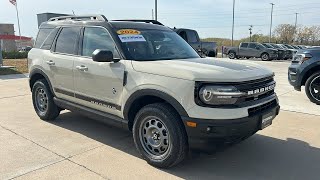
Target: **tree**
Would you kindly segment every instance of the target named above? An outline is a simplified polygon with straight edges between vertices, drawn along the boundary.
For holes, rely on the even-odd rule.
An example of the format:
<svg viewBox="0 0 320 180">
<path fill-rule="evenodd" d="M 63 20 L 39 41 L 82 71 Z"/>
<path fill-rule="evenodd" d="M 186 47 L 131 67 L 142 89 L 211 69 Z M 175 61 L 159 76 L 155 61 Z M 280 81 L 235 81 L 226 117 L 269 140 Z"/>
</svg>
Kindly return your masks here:
<svg viewBox="0 0 320 180">
<path fill-rule="evenodd" d="M 281 43 L 285 43 L 288 44 L 293 42 L 295 37 L 295 26 L 290 24 L 279 24 L 275 29 L 273 33 L 275 38 L 276 38 L 277 42 Z"/>
<path fill-rule="evenodd" d="M 313 26 L 309 27 L 299 27 L 297 31 L 296 37 L 296 41 L 298 44 L 313 45 L 319 45 L 320 35 L 320 26 Z"/>
</svg>

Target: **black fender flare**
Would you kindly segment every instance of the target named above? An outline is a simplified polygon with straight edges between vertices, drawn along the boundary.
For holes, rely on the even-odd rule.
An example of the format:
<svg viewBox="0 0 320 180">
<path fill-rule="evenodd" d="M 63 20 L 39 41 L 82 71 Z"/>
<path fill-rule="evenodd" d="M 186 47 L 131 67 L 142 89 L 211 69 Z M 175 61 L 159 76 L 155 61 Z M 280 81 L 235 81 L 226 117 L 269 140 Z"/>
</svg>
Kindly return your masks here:
<svg viewBox="0 0 320 180">
<path fill-rule="evenodd" d="M 36 68 L 37 69 L 33 69 L 29 74 L 29 82 L 30 90 L 32 90 L 31 82 L 34 76 L 38 74 L 42 75 L 46 80 L 50 88 L 50 89 L 54 96 L 55 96 L 55 94 L 53 90 L 53 88 L 50 81 L 48 76 L 40 69 Z"/>
<path fill-rule="evenodd" d="M 320 62 L 315 62 L 317 63 L 314 63 L 308 66 L 304 69 L 301 72 L 298 79 L 297 80 L 297 81 L 299 85 L 300 86 L 301 86 L 305 85 L 305 83 L 310 76 L 311 75 L 310 72 L 317 71 L 318 68 L 320 71 Z"/>
<path fill-rule="evenodd" d="M 135 101 L 136 100 L 144 96 L 154 96 L 160 98 L 164 100 L 168 103 L 178 112 L 180 116 L 187 117 L 189 117 L 188 113 L 186 111 L 183 107 L 176 99 L 164 92 L 158 90 L 152 89 L 143 89 L 135 92 L 129 97 L 125 104 L 123 114 L 125 119 L 128 120 L 129 116 L 129 112 L 132 105 Z"/>
</svg>

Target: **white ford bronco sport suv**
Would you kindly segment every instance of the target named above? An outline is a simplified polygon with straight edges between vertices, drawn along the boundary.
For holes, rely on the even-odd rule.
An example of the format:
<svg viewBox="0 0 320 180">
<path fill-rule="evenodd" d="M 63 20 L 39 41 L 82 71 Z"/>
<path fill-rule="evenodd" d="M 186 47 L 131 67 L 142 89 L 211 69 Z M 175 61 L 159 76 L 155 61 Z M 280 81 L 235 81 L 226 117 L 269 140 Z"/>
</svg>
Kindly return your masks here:
<svg viewBox="0 0 320 180">
<path fill-rule="evenodd" d="M 207 58 L 201 58 L 193 48 L 177 34 L 167 27 L 146 22 L 120 21 L 108 21 L 102 14 L 92 16 L 72 16 L 52 18 L 40 26 L 35 46 L 29 53 L 28 60 L 30 75 L 30 87 L 35 111 L 41 119 L 48 121 L 56 119 L 61 111 L 66 109 L 82 113 L 90 118 L 102 121 L 132 131 L 136 147 L 144 159 L 150 164 L 157 167 L 166 168 L 176 165 L 186 157 L 189 149 L 207 150 L 218 142 L 230 142 L 242 140 L 252 135 L 270 125 L 279 112 L 279 105 L 277 97 L 274 91 L 275 86 L 274 73 L 258 65 L 227 60 L 218 60 Z"/>
</svg>

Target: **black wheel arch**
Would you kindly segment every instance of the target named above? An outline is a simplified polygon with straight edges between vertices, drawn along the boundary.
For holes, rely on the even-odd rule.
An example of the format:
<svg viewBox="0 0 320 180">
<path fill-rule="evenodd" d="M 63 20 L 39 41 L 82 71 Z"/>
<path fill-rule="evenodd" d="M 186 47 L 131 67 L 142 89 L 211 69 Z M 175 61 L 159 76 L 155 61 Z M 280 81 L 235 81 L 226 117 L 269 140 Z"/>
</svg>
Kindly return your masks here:
<svg viewBox="0 0 320 180">
<path fill-rule="evenodd" d="M 208 57 L 217 57 L 217 54 L 215 50 L 210 50 L 208 53 Z"/>
<path fill-rule="evenodd" d="M 125 120 L 128 121 L 129 130 L 132 130 L 134 118 L 135 118 L 135 114 L 143 107 L 146 105 L 153 103 L 162 102 L 168 103 L 170 105 L 176 110 L 179 115 L 185 117 L 189 117 L 188 113 L 186 111 L 180 103 L 174 98 L 168 94 L 164 92 L 158 90 L 152 89 L 142 89 L 144 90 L 139 90 L 133 93 L 128 99 L 125 104 L 123 113 L 124 117 Z"/>
<path fill-rule="evenodd" d="M 37 80 L 45 78 L 44 79 L 46 80 L 53 95 L 55 96 L 53 89 L 53 88 L 50 81 L 48 76 L 40 69 L 34 69 L 30 72 L 29 77 L 29 83 L 30 89 L 32 92 L 32 88 L 34 84 Z"/>
<path fill-rule="evenodd" d="M 229 55 L 231 53 L 235 53 L 236 56 L 237 54 L 235 50 L 229 50 L 227 54 Z"/>
<path fill-rule="evenodd" d="M 300 74 L 300 86 L 304 86 L 308 78 L 313 74 L 320 71 L 320 62 L 315 63 L 314 65 L 310 66 L 302 71 Z"/>
</svg>

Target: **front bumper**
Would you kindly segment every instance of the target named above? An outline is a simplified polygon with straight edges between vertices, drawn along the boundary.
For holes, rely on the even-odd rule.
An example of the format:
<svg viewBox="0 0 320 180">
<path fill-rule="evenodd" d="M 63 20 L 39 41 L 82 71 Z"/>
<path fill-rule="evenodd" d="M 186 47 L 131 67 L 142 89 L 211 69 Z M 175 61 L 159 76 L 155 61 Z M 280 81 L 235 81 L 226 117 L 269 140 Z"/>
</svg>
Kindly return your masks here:
<svg viewBox="0 0 320 180">
<path fill-rule="evenodd" d="M 274 112 L 276 117 L 279 113 L 280 107 L 276 100 L 271 103 L 267 103 L 269 106 L 260 106 L 264 108 L 259 109 L 255 109 L 255 111 L 251 111 L 249 116 L 244 118 L 237 119 L 221 120 L 213 120 L 196 119 L 192 118 L 182 117 L 182 119 L 185 125 L 188 136 L 189 141 L 189 145 L 191 149 L 210 151 L 217 143 L 222 142 L 234 142 L 245 138 L 254 134 L 261 129 L 262 116 L 271 112 Z M 191 127 L 187 125 L 187 122 L 193 122 L 197 124 L 196 127 Z"/>
<path fill-rule="evenodd" d="M 301 81 L 300 72 L 299 67 L 300 69 L 300 64 L 293 64 L 289 66 L 288 71 L 288 80 L 289 82 L 296 90 L 301 91 Z"/>
<path fill-rule="evenodd" d="M 271 59 L 277 59 L 278 58 L 278 54 L 276 53 L 271 53 L 270 56 Z"/>
</svg>

